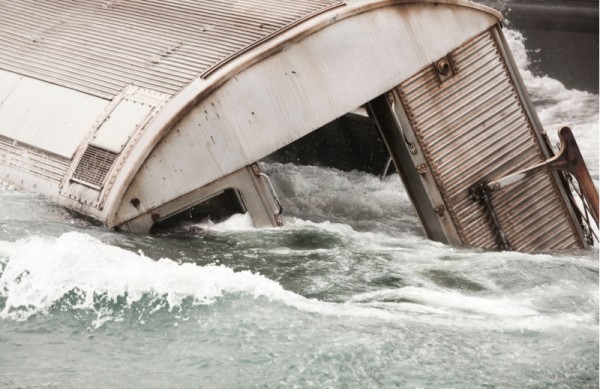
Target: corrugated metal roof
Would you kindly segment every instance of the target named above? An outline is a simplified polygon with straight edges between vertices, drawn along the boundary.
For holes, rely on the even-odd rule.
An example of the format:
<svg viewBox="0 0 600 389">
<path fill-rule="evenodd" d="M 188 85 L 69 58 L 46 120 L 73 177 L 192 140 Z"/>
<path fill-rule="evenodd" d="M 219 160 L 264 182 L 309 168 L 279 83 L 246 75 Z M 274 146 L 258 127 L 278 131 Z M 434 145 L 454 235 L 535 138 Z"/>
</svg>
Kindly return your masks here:
<svg viewBox="0 0 600 389">
<path fill-rule="evenodd" d="M 505 67 L 492 33 L 486 32 L 451 53 L 456 75 L 441 85 L 433 66 L 428 67 L 400 85 L 399 91 L 418 140 L 463 242 L 469 245 L 491 249 L 496 247 L 496 238 L 487 215 L 481 205 L 471 197 L 470 188 L 487 179 L 497 178 L 544 161 L 544 156 Z M 554 250 L 581 247 L 580 241 L 551 174 L 546 172 L 537 175 L 527 182 L 503 189 L 493 194 L 493 202 L 501 224 L 512 247 L 519 251 Z"/>
<path fill-rule="evenodd" d="M 0 165 L 10 166 L 20 171 L 29 173 L 42 178 L 58 182 L 60 181 L 68 169 L 71 161 L 67 158 L 41 150 L 33 146 L 18 142 L 13 139 L 0 135 Z"/>
<path fill-rule="evenodd" d="M 127 85 L 131 84 L 169 94 L 175 93 L 197 76 L 243 50 L 279 32 L 300 20 L 342 3 L 337 0 L 105 0 L 0 0 L 0 68 L 9 71 L 57 84 L 97 96 L 111 99 Z"/>
</svg>

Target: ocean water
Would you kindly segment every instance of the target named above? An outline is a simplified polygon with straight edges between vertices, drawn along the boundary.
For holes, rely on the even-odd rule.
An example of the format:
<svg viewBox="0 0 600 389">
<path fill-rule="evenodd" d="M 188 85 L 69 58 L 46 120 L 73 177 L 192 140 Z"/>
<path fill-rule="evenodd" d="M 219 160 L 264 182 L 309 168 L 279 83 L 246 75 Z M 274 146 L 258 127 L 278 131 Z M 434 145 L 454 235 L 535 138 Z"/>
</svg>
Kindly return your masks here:
<svg viewBox="0 0 600 389">
<path fill-rule="evenodd" d="M 287 225 L 280 229 L 254 229 L 246 215 L 236 215 L 227 221 L 153 235 L 117 233 L 90 225 L 39 196 L 16 190 L 8 184 L 0 184 L 0 388 L 140 387 L 145 388 L 319 387 L 494 388 L 598 388 L 598 249 L 533 255 L 451 247 L 426 240 L 398 176 L 381 180 L 369 174 L 316 167 L 272 164 L 262 166 L 271 176 L 284 203 Z M 523 38 L 517 31 L 505 31 L 541 119 L 552 137 L 562 123 L 572 126 L 593 177 L 598 186 L 598 95 L 567 89 L 558 81 L 530 74 Z"/>
</svg>

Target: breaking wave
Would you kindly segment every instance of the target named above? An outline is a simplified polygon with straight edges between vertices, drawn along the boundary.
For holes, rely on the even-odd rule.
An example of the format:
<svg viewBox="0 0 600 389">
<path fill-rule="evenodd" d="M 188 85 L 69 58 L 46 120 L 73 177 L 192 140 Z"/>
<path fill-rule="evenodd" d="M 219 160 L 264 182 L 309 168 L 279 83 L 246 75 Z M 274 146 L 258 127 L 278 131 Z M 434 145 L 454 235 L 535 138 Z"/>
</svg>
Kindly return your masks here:
<svg viewBox="0 0 600 389">
<path fill-rule="evenodd" d="M 455 326 L 458 318 L 465 319 L 460 326 L 490 325 L 489 316 L 496 316 L 499 320 L 492 325 L 513 328 L 545 328 L 549 326 L 572 326 L 574 322 L 594 325 L 593 312 L 572 310 L 562 311 L 557 314 L 547 307 L 549 289 L 537 290 L 533 288 L 500 297 L 493 291 L 479 295 L 464 291 L 424 283 L 415 279 L 414 285 L 393 289 L 381 289 L 352 295 L 344 301 L 331 302 L 308 298 L 284 288 L 280 283 L 252 271 L 238 271 L 221 264 L 200 265 L 193 263 L 179 263 L 167 258 L 155 260 L 145 256 L 141 251 L 137 253 L 104 243 L 98 239 L 79 232 L 68 232 L 56 238 L 36 236 L 14 242 L 0 242 L 0 320 L 24 320 L 41 315 L 51 315 L 65 311 L 90 313 L 91 327 L 96 328 L 109 321 L 122 321 L 131 309 L 140 312 L 137 320 L 142 323 L 157 312 L 164 312 L 175 317 L 187 316 L 199 306 L 213 305 L 223 299 L 257 299 L 267 303 L 290 307 L 301 312 L 325 315 L 360 317 L 403 323 L 413 320 Z M 389 243 L 384 236 L 353 231 L 350 227 L 331 223 L 319 223 L 296 221 L 289 229 L 317 229 L 342 235 L 370 241 L 372 245 Z M 555 295 L 574 293 L 571 286 L 555 288 Z M 577 294 L 586 293 L 588 300 L 598 299 L 594 291 L 577 290 Z M 409 262 L 405 272 L 409 275 L 418 264 Z M 239 222 L 240 217 L 225 223 L 226 229 Z M 512 254 L 526 259 L 533 256 L 523 254 Z"/>
<path fill-rule="evenodd" d="M 583 156 L 598 187 L 598 176 L 599 154 L 598 150 L 599 138 L 599 95 L 591 93 L 567 88 L 558 80 L 545 76 L 536 76 L 530 69 L 530 60 L 527 54 L 526 41 L 522 33 L 505 28 L 504 32 L 524 82 L 533 101 L 538 115 L 551 140 L 558 143 L 557 130 L 561 127 L 566 125 L 572 128 Z"/>
<path fill-rule="evenodd" d="M 73 309 L 94 309 L 99 298 L 115 301 L 120 298 L 125 298 L 128 305 L 137 302 L 149 294 L 161 298 L 170 307 L 180 306 L 185 298 L 192 298 L 195 304 L 208 304 L 227 293 L 245 293 L 256 297 L 261 296 L 294 300 L 293 294 L 284 290 L 280 285 L 260 275 L 246 271 L 236 272 L 229 268 L 220 265 L 198 266 L 192 263 L 177 263 L 168 259 L 151 260 L 141 252 L 135 253 L 103 243 L 99 240 L 88 235 L 76 232 L 69 232 L 57 238 L 34 237 L 13 242 L 1 242 L 0 248 L 4 268 L 0 277 L 0 297 L 4 300 L 0 317 L 6 318 L 25 319 L 34 313 L 47 312 L 56 303 L 69 294 L 75 294 Z"/>
</svg>

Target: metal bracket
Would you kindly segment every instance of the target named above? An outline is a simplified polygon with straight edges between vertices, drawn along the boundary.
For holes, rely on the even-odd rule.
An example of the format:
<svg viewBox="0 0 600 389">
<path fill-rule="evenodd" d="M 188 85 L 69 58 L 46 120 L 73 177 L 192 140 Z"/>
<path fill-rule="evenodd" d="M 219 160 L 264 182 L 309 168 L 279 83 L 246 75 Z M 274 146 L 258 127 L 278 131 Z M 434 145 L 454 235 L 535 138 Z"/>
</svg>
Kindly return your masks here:
<svg viewBox="0 0 600 389">
<path fill-rule="evenodd" d="M 490 217 L 493 229 L 497 236 L 500 248 L 507 250 L 512 249 L 501 226 L 491 200 L 491 193 L 527 179 L 540 172 L 558 170 L 569 173 L 575 177 L 579 182 L 584 201 L 584 209 L 588 203 L 594 221 L 598 224 L 598 194 L 571 130 L 569 127 L 562 127 L 559 131 L 559 137 L 561 141 L 560 151 L 553 157 L 541 163 L 486 183 L 481 183 L 470 189 L 473 199 L 482 203 Z"/>
<path fill-rule="evenodd" d="M 407 146 L 411 154 L 416 155 L 417 153 L 417 149 L 415 145 L 408 139 L 398 118 L 396 112 L 396 100 L 394 95 L 391 91 L 386 94 L 388 103 L 390 104 L 391 108 L 394 113 L 393 117 L 396 123 L 397 127 L 400 131 L 403 139 Z"/>
<path fill-rule="evenodd" d="M 442 205 L 435 208 L 435 212 L 440 218 L 444 218 L 445 211 L 445 207 Z"/>
<path fill-rule="evenodd" d="M 561 148 L 557 155 L 541 163 L 531 167 L 514 173 L 488 183 L 486 185 L 490 191 L 495 191 L 529 178 L 537 173 L 558 170 L 572 174 L 579 181 L 582 191 L 583 197 L 589 205 L 591 213 L 598 226 L 598 211 L 599 203 L 598 192 L 589 173 L 572 132 L 569 127 L 562 127 L 559 131 L 559 137 L 561 141 Z"/>
<path fill-rule="evenodd" d="M 392 156 L 389 156 L 383 171 L 380 177 L 380 180 L 382 180 L 386 177 L 387 177 L 389 169 L 393 160 Z"/>
<path fill-rule="evenodd" d="M 251 165 L 253 173 L 257 176 L 259 176 L 265 179 L 267 183 L 272 196 L 278 208 L 274 213 L 275 219 L 278 225 L 283 225 L 283 220 L 281 216 L 283 212 L 283 209 L 277 194 L 268 175 L 262 172 L 257 164 L 255 163 Z"/>
<path fill-rule="evenodd" d="M 479 184 L 471 189 L 471 194 L 474 200 L 481 202 L 490 217 L 491 227 L 497 238 L 497 243 L 500 249 L 510 251 L 513 249 L 505 234 L 491 200 L 491 191 L 488 185 L 484 184 Z"/>
<path fill-rule="evenodd" d="M 456 70 L 453 61 L 452 56 L 448 55 L 434 63 L 433 67 L 440 83 L 442 83 L 451 78 L 456 74 Z"/>
</svg>

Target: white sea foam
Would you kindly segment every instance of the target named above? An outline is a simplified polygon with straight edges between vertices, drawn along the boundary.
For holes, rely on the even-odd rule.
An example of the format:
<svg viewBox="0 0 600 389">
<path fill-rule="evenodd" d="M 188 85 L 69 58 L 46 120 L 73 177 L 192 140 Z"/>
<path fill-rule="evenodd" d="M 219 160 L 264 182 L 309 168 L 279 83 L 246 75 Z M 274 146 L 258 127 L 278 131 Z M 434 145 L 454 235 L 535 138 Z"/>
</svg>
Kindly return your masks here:
<svg viewBox="0 0 600 389">
<path fill-rule="evenodd" d="M 291 217 L 318 222 L 327 221 L 349 225 L 361 231 L 386 230 L 391 232 L 414 231 L 418 220 L 398 175 L 393 175 L 384 180 L 371 174 L 356 171 L 344 172 L 331 168 L 274 163 L 264 165 L 265 169 L 271 177 L 282 202 L 286 221 Z"/>
<path fill-rule="evenodd" d="M 509 294 L 480 296 L 473 296 L 450 290 L 410 286 L 405 288 L 381 290 L 356 295 L 352 297 L 351 303 L 380 308 L 397 318 L 401 316 L 404 323 L 415 322 L 438 326 L 448 326 L 465 330 L 471 329 L 478 331 L 484 328 L 489 330 L 516 331 L 528 330 L 535 331 L 544 331 L 559 328 L 597 328 L 597 310 L 581 310 L 577 312 L 570 312 L 563 309 L 556 310 L 548 309 L 547 305 L 553 305 L 551 300 L 561 293 L 545 295 L 546 289 L 532 290 L 514 295 Z M 597 292 L 585 289 L 581 294 L 589 294 L 591 302 L 589 307 L 597 305 Z"/>
<path fill-rule="evenodd" d="M 0 191 L 16 191 L 17 189 L 14 185 L 9 183 L 5 181 L 0 180 Z"/>
<path fill-rule="evenodd" d="M 170 306 L 179 305 L 184 297 L 193 297 L 197 303 L 209 303 L 223 294 L 240 292 L 272 298 L 281 298 L 293 293 L 284 290 L 279 284 L 259 275 L 246 271 L 236 272 L 224 266 L 199 266 L 189 263 L 179 264 L 167 259 L 153 260 L 140 253 L 135 253 L 106 244 L 86 234 L 71 232 L 56 238 L 34 237 L 14 242 L 1 242 L 0 252 L 5 262 L 5 268 L 0 277 L 0 296 L 7 298 L 0 317 L 27 318 L 31 313 L 44 312 L 70 291 L 76 290 L 86 298 L 79 308 L 92 309 L 94 294 L 105 294 L 110 300 L 126 295 L 129 303 L 139 300 L 145 294 L 149 293 L 166 298 Z"/>
<path fill-rule="evenodd" d="M 256 297 L 265 297 L 305 311 L 326 314 L 390 318 L 386 312 L 374 309 L 357 307 L 350 309 L 344 305 L 311 300 L 283 288 L 280 284 L 261 275 L 247 271 L 236 272 L 226 266 L 218 265 L 199 266 L 191 263 L 179 264 L 168 259 L 152 260 L 141 253 L 135 253 L 106 244 L 88 235 L 76 232 L 68 232 L 57 238 L 33 237 L 15 242 L 0 242 L 0 261 L 4 268 L 0 277 L 0 297 L 5 299 L 4 307 L 0 313 L 0 318 L 24 320 L 37 313 L 46 313 L 53 305 L 70 292 L 75 291 L 84 299 L 74 308 L 94 310 L 94 296 L 102 295 L 111 300 L 126 296 L 128 304 L 136 302 L 148 294 L 164 298 L 171 307 L 179 306 L 185 298 L 193 298 L 196 304 L 209 304 L 228 293 L 240 293 Z M 110 316 L 103 312 L 96 312 L 105 320 Z"/>
<path fill-rule="evenodd" d="M 223 232 L 239 232 L 253 230 L 255 229 L 251 218 L 248 212 L 243 214 L 235 214 L 231 216 L 225 220 L 219 223 L 215 223 L 210 220 L 203 221 L 202 223 L 196 223 L 191 225 L 186 228 L 191 229 L 196 229 L 212 231 Z"/>
<path fill-rule="evenodd" d="M 381 290 L 358 295 L 353 297 L 352 301 L 359 302 L 363 302 L 383 300 L 404 300 L 433 307 L 450 309 L 454 311 L 466 311 L 474 313 L 480 313 L 488 315 L 508 317 L 517 316 L 525 316 L 534 315 L 538 313 L 529 301 L 523 300 L 519 301 L 506 297 L 494 298 L 496 297 L 483 297 L 471 296 L 448 290 L 434 290 L 426 288 L 412 286 L 396 289 Z"/>
<path fill-rule="evenodd" d="M 536 104 L 536 110 L 543 125 L 554 143 L 558 141 L 557 130 L 564 125 L 570 126 L 575 134 L 579 146 L 590 170 L 597 180 L 598 175 L 599 115 L 599 100 L 598 95 L 582 91 L 568 89 L 559 81 L 546 76 L 535 76 L 529 67 L 530 63 L 527 53 L 525 37 L 519 32 L 512 30 L 504 31 L 514 57 L 527 88 L 533 100 Z"/>
<path fill-rule="evenodd" d="M 111 316 L 106 306 L 95 306 L 94 296 L 102 296 L 110 301 L 125 297 L 130 305 L 149 295 L 164 299 L 170 308 L 180 306 L 183 300 L 192 298 L 195 304 L 210 304 L 228 294 L 240 294 L 256 298 L 263 297 L 305 312 L 338 316 L 362 317 L 395 322 L 400 325 L 407 320 L 418 320 L 421 315 L 435 315 L 439 324 L 457 325 L 456 320 L 462 317 L 469 318 L 473 315 L 495 316 L 509 321 L 493 324 L 513 328 L 535 328 L 591 320 L 586 313 L 585 318 L 567 312 L 571 317 L 558 320 L 539 313 L 531 301 L 539 297 L 536 293 L 530 296 L 478 297 L 447 290 L 427 287 L 409 287 L 377 291 L 356 296 L 345 303 L 326 302 L 307 298 L 283 288 L 279 283 L 249 271 L 237 271 L 222 265 L 201 266 L 191 263 L 180 264 L 168 259 L 153 260 L 140 252 L 136 253 L 104 243 L 88 235 L 71 231 L 55 238 L 37 236 L 15 242 L 0 242 L 0 298 L 6 300 L 0 315 L 1 319 L 24 320 L 37 313 L 44 314 L 65 296 L 75 290 L 82 299 L 72 308 L 95 311 L 98 317 L 96 326 L 102 325 L 105 321 L 118 319 Z M 475 324 L 470 318 L 458 326 L 489 325 L 486 320 Z M 405 300 L 398 304 L 393 300 Z"/>
</svg>

